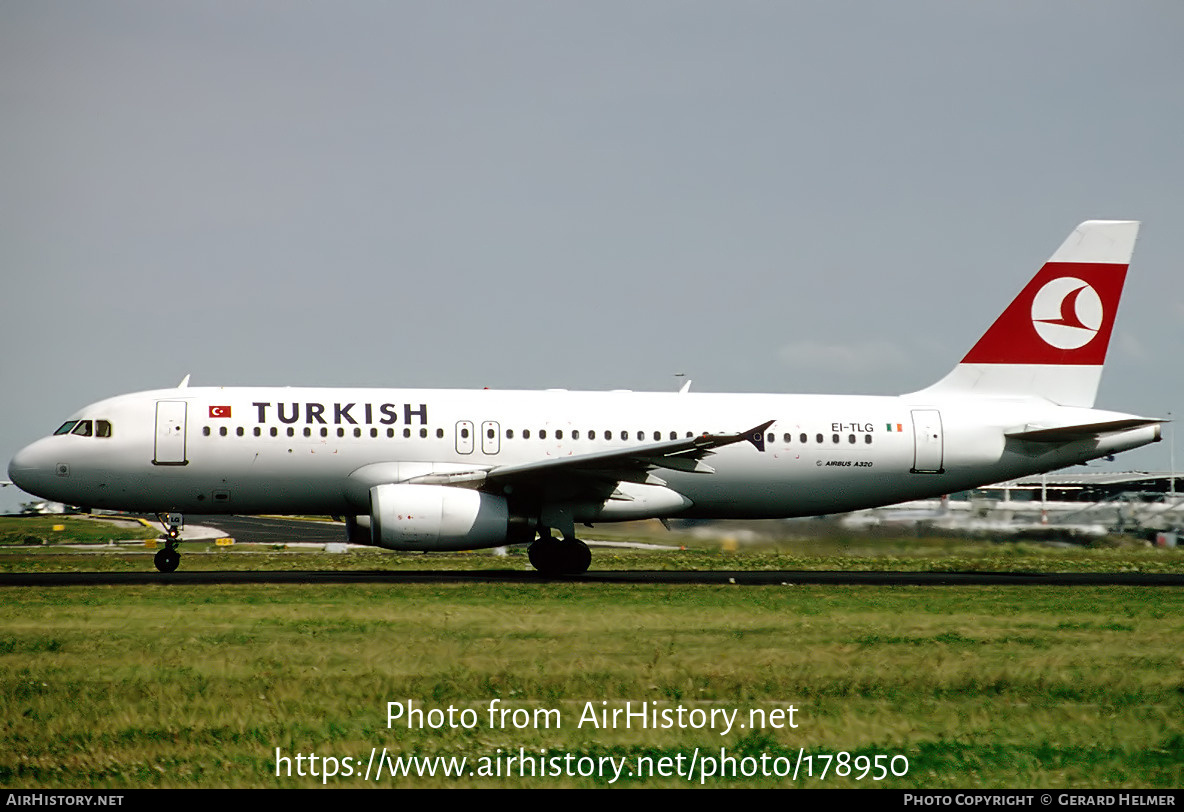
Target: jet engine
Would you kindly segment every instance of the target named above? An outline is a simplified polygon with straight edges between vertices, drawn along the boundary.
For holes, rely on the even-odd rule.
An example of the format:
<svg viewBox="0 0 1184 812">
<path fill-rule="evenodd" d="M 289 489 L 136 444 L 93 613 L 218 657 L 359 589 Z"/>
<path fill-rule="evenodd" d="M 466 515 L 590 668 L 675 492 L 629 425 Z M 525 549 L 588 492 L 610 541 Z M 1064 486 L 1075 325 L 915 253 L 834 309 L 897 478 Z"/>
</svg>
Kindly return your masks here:
<svg viewBox="0 0 1184 812">
<path fill-rule="evenodd" d="M 370 529 L 374 545 L 396 550 L 465 550 L 498 546 L 506 543 L 510 519 L 508 505 L 503 497 L 474 490 L 438 485 L 384 484 L 370 488 Z"/>
</svg>

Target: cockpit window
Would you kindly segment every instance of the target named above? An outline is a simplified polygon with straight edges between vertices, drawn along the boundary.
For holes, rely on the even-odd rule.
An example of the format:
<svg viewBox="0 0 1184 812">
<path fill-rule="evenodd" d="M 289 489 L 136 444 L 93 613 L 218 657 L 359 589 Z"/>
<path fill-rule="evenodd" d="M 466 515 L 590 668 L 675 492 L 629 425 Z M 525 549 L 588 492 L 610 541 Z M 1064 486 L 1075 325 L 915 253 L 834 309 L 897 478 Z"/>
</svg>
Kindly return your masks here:
<svg viewBox="0 0 1184 812">
<path fill-rule="evenodd" d="M 92 436 L 93 430 L 93 425 L 91 420 L 80 420 L 71 433 L 80 436 Z"/>
<path fill-rule="evenodd" d="M 110 421 L 104 420 L 95 420 L 95 433 L 97 437 L 107 438 L 111 436 L 112 432 L 112 429 Z"/>
<path fill-rule="evenodd" d="M 78 421 L 67 421 L 53 433 L 55 435 L 61 435 L 70 433 Z"/>
</svg>

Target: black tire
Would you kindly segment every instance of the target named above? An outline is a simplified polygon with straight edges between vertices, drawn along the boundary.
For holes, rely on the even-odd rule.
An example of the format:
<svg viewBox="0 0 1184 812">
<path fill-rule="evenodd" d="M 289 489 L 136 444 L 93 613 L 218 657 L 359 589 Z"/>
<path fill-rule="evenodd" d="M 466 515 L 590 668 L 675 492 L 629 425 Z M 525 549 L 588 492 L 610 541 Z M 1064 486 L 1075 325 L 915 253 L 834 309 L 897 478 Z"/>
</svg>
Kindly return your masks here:
<svg viewBox="0 0 1184 812">
<path fill-rule="evenodd" d="M 528 557 L 532 565 L 543 575 L 550 577 L 580 575 L 587 571 L 591 561 L 591 554 L 587 545 L 577 539 L 565 540 L 558 540 L 548 538 L 535 541 L 528 549 Z"/>
<path fill-rule="evenodd" d="M 580 575 L 587 571 L 591 562 L 591 553 L 587 545 L 577 539 L 562 542 L 565 548 L 564 552 L 565 574 L 572 575 Z"/>
<path fill-rule="evenodd" d="M 170 573 L 176 570 L 180 562 L 180 555 L 175 549 L 165 548 L 157 552 L 154 558 L 154 563 L 159 572 L 166 573 Z"/>
</svg>

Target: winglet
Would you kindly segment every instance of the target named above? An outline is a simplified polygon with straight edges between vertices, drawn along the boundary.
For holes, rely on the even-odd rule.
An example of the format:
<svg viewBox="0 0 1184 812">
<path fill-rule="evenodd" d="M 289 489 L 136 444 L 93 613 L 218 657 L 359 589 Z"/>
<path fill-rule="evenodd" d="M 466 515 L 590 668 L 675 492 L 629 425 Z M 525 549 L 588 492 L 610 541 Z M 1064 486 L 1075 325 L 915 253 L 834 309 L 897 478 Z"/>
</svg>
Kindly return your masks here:
<svg viewBox="0 0 1184 812">
<path fill-rule="evenodd" d="M 747 431 L 734 435 L 717 435 L 705 434 L 700 438 L 709 442 L 702 444 L 713 448 L 719 447 L 746 440 L 756 447 L 758 451 L 765 452 L 765 432 L 776 420 L 770 420 Z"/>
</svg>

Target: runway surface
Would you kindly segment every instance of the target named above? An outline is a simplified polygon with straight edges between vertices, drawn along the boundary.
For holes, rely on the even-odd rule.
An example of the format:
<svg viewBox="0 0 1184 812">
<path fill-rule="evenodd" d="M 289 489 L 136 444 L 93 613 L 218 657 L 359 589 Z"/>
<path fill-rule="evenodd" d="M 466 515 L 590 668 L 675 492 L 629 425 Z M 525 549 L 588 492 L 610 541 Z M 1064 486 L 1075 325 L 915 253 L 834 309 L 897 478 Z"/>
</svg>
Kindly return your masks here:
<svg viewBox="0 0 1184 812">
<path fill-rule="evenodd" d="M 977 586 L 994 585 L 1025 586 L 1184 586 L 1184 575 L 1133 573 L 1006 573 L 788 571 L 590 571 L 584 575 L 551 579 L 529 570 L 490 570 L 468 571 L 421 570 L 413 571 L 222 571 L 181 570 L 166 574 L 150 571 L 132 573 L 90 572 L 0 574 L 0 586 L 144 585 L 319 584 L 505 583 L 512 584 L 543 584 L 559 582 L 599 584 L 677 584 L 761 586 L 784 586 L 814 584 L 892 586 Z"/>
</svg>

